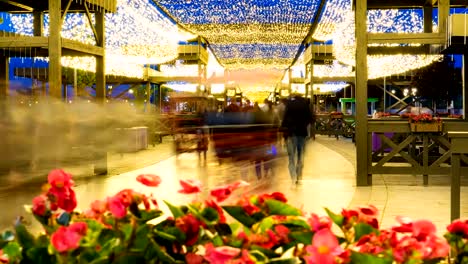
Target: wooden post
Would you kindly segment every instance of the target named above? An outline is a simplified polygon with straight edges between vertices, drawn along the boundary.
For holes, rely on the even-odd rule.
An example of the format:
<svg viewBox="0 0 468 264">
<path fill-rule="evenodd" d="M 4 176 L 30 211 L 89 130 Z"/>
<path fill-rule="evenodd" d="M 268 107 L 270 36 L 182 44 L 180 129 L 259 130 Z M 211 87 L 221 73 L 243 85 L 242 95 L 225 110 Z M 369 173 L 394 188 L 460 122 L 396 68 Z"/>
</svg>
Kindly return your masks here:
<svg viewBox="0 0 468 264">
<path fill-rule="evenodd" d="M 105 56 L 104 54 L 101 56 L 96 56 L 96 102 L 100 103 L 104 103 L 106 98 L 106 90 L 105 67 Z M 105 20 L 104 13 L 101 9 L 101 11 L 95 13 L 96 21 L 96 29 L 98 40 L 97 46 L 105 48 Z"/>
<path fill-rule="evenodd" d="M 367 37 L 367 0 L 356 0 L 355 17 L 355 28 L 356 50 L 355 59 L 356 57 L 356 138 L 357 173 L 356 178 L 356 182 L 357 186 L 365 186 L 369 185 L 368 178 L 369 177 L 368 170 L 368 127 L 367 120 L 368 116 L 367 91 L 368 87 L 367 86 L 368 75 L 367 68 L 367 46 L 368 42 Z"/>
<path fill-rule="evenodd" d="M 439 0 L 438 3 L 438 23 L 439 35 L 445 36 L 447 32 L 448 18 L 449 17 L 450 1 L 448 0 Z"/>
<path fill-rule="evenodd" d="M 8 57 L 0 55 L 0 101 L 2 101 L 6 99 L 9 93 L 9 61 Z"/>
<path fill-rule="evenodd" d="M 33 35 L 36 36 L 43 36 L 43 29 L 44 27 L 43 22 L 44 16 L 43 12 L 39 11 L 35 11 L 34 13 L 33 11 Z"/>
<path fill-rule="evenodd" d="M 462 85 L 463 111 L 463 119 L 466 120 L 468 119 L 468 89 L 466 83 L 466 78 L 468 73 L 468 69 L 467 65 L 468 61 L 468 54 L 466 51 L 463 55 L 462 72 Z"/>
<path fill-rule="evenodd" d="M 95 132 L 97 137 L 96 144 L 94 167 L 94 172 L 96 175 L 107 174 L 108 170 L 108 155 L 107 151 L 108 143 L 104 140 L 105 136 L 111 132 L 105 123 L 105 120 L 100 120 L 101 124 L 96 124 L 97 128 Z M 106 89 L 105 66 L 105 53 L 100 56 L 96 56 L 96 102 L 103 105 L 106 99 Z M 95 13 L 96 23 L 97 42 L 97 46 L 105 48 L 105 17 L 104 10 L 100 10 Z"/>
<path fill-rule="evenodd" d="M 48 0 L 49 4 L 49 32 L 50 30 L 49 39 L 49 96 L 60 99 L 62 98 L 62 93 L 61 89 L 62 79 L 61 56 L 62 55 L 61 36 L 62 21 L 61 16 L 61 1 L 53 0 Z"/>
</svg>

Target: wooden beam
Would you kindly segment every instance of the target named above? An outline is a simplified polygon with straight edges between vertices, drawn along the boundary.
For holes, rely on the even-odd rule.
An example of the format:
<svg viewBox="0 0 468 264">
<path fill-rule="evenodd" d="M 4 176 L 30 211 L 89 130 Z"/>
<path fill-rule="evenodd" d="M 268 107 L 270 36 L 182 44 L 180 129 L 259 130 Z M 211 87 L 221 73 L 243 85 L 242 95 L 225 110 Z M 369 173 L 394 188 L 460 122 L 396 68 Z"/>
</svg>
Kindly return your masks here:
<svg viewBox="0 0 468 264">
<path fill-rule="evenodd" d="M 430 44 L 445 44 L 446 39 L 444 34 L 434 33 L 368 33 L 368 43 L 371 44 Z"/>
<path fill-rule="evenodd" d="M 0 48 L 4 48 L 23 47 L 40 47 L 47 48 L 49 43 L 48 37 L 35 37 L 23 36 L 19 37 L 16 36 L 12 37 L 0 37 Z"/>
<path fill-rule="evenodd" d="M 35 10 L 31 7 L 15 1 L 5 0 L 0 0 L 0 2 L 6 3 L 10 5 L 24 9 L 25 11 L 32 12 Z"/>
<path fill-rule="evenodd" d="M 369 33 L 368 38 L 369 44 L 428 44 L 445 44 L 445 35 L 437 33 Z"/>
<path fill-rule="evenodd" d="M 68 1 L 67 5 L 62 13 L 61 19 L 63 24 L 63 20 L 64 21 L 69 9 L 70 9 L 71 3 L 72 5 L 73 0 L 69 0 L 69 3 Z"/>
<path fill-rule="evenodd" d="M 371 55 L 380 55 L 385 54 L 383 55 L 400 54 L 430 54 L 430 47 L 426 46 L 401 46 L 397 47 L 389 46 L 370 46 L 372 47 L 368 47 L 368 54 Z"/>
<path fill-rule="evenodd" d="M 100 39 L 93 22 L 89 9 L 86 3 L 86 2 L 83 3 L 84 5 L 89 24 L 92 30 L 93 34 L 95 38 L 95 40 L 98 46 L 101 46 Z"/>
<path fill-rule="evenodd" d="M 105 53 L 105 49 L 102 47 L 100 47 L 83 43 L 78 41 L 66 39 L 62 39 L 62 48 L 84 53 L 82 54 L 84 55 L 99 56 L 103 56 Z M 0 40 L 1 42 L 1 37 Z"/>
</svg>

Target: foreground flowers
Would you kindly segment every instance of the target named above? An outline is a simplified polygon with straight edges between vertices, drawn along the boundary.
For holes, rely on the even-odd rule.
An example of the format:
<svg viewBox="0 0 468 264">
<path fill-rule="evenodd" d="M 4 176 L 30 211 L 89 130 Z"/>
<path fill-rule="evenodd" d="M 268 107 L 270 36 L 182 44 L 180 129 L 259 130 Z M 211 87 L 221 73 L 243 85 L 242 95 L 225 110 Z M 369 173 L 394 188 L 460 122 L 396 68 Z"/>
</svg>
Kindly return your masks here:
<svg viewBox="0 0 468 264">
<path fill-rule="evenodd" d="M 32 201 L 31 212 L 42 225 L 44 231 L 34 237 L 19 218 L 13 231 L 5 231 L 0 237 L 0 263 L 187 263 L 191 264 L 210 263 L 218 264 L 231 263 L 244 264 L 265 263 L 308 263 L 312 264 L 353 263 L 444 263 L 468 263 L 468 220 L 457 220 L 448 226 L 445 239 L 437 236 L 434 224 L 427 220 L 414 220 L 404 217 L 397 217 L 395 226 L 388 229 L 379 229 L 377 209 L 373 206 L 366 206 L 344 209 L 338 214 L 325 209 L 326 215 L 309 214 L 289 205 L 285 196 L 279 192 L 257 195 L 241 195 L 235 191 L 249 185 L 242 181 L 214 188 L 206 201 L 196 200 L 186 205 L 176 205 L 164 200 L 171 213 L 170 217 L 163 215 L 153 194 L 148 195 L 129 189 L 124 189 L 107 198 L 100 197 L 91 204 L 89 209 L 78 213 L 72 177 L 62 170 L 54 170 L 48 175 L 48 187 Z M 179 181 L 181 185 L 180 193 L 197 196 L 202 189 L 201 183 L 193 179 Z M 162 182 L 157 175 L 145 174 L 137 176 L 136 181 L 150 187 L 158 187 Z M 231 216 L 228 223 L 226 215 Z"/>
</svg>

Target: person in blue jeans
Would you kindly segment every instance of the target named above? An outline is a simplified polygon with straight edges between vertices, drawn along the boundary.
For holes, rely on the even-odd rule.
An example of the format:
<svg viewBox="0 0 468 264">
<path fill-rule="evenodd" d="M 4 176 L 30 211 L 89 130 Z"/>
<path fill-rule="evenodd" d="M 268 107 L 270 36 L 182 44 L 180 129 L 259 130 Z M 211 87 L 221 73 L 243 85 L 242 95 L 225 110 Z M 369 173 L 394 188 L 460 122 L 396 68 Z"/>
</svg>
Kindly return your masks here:
<svg viewBox="0 0 468 264">
<path fill-rule="evenodd" d="M 289 158 L 289 162 L 288 166 L 291 179 L 293 184 L 300 184 L 302 179 L 302 171 L 304 163 L 304 156 L 306 139 L 308 135 L 308 125 L 312 123 L 312 113 L 307 100 L 298 94 L 294 94 L 288 101 L 285 108 L 284 117 L 281 126 L 286 140 L 287 150 Z"/>
</svg>

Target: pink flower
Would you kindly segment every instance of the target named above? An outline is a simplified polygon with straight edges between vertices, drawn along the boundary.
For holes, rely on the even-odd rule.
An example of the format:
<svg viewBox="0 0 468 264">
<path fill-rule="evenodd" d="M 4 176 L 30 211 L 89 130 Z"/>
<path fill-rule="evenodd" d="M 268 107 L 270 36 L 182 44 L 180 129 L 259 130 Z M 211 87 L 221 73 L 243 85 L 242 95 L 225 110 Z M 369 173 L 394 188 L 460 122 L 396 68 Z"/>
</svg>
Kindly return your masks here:
<svg viewBox="0 0 468 264">
<path fill-rule="evenodd" d="M 312 239 L 312 245 L 307 246 L 306 249 L 310 255 L 304 257 L 304 258 L 308 264 L 332 264 L 336 263 L 336 256 L 340 254 L 343 250 L 339 246 L 338 240 L 332 232 L 328 229 L 321 229 L 315 233 Z"/>
<path fill-rule="evenodd" d="M 326 229 L 330 229 L 332 225 L 332 220 L 327 216 L 322 216 L 320 217 L 316 214 L 312 213 L 308 219 L 307 220 L 309 224 L 311 227 L 312 231 L 317 232 L 318 230 L 326 228 Z"/>
<path fill-rule="evenodd" d="M 72 176 L 64 171 L 63 170 L 55 169 L 57 170 L 52 170 L 48 175 L 48 183 L 54 188 L 58 188 L 69 187 L 73 186 Z"/>
<path fill-rule="evenodd" d="M 181 180 L 179 181 L 183 189 L 182 189 L 178 191 L 179 193 L 190 194 L 197 193 L 201 192 L 201 182 L 197 180 L 193 179 L 189 179 L 187 180 Z"/>
<path fill-rule="evenodd" d="M 33 205 L 32 210 L 33 214 L 40 216 L 44 216 L 47 210 L 46 204 L 47 200 L 47 197 L 43 195 L 41 195 L 34 197 L 32 201 Z"/>
<path fill-rule="evenodd" d="M 153 187 L 157 187 L 161 182 L 161 178 L 159 176 L 151 174 L 142 174 L 137 176 L 137 181 L 147 186 Z"/>
<path fill-rule="evenodd" d="M 114 197 L 110 197 L 107 199 L 108 207 L 113 216 L 119 219 L 125 217 L 127 213 L 127 207 L 118 196 L 112 196 Z"/>
<path fill-rule="evenodd" d="M 226 246 L 216 247 L 216 248 L 210 243 L 206 245 L 206 249 L 205 260 L 212 264 L 222 264 L 229 263 L 229 261 L 240 255 L 241 251 L 239 248 L 237 248 Z"/>
<path fill-rule="evenodd" d="M 64 252 L 71 251 L 79 247 L 79 242 L 82 237 L 82 232 L 84 228 L 82 224 L 87 225 L 83 223 L 77 226 L 69 227 L 60 226 L 51 236 L 51 243 L 55 248 L 58 252 L 62 253 Z"/>
</svg>

